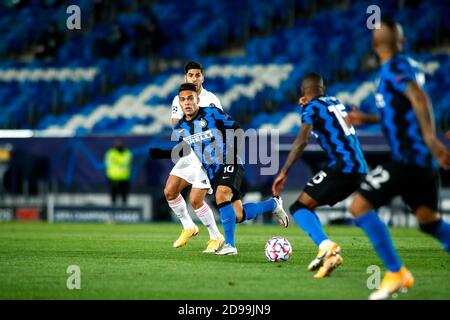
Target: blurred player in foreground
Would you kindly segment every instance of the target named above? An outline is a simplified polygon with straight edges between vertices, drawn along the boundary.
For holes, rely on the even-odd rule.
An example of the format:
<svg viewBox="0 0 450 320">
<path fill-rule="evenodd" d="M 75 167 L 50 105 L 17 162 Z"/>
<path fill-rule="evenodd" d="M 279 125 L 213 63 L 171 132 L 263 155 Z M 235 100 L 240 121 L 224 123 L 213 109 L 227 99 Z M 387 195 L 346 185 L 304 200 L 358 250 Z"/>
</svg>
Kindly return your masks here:
<svg viewBox="0 0 450 320">
<path fill-rule="evenodd" d="M 409 288 L 413 283 L 413 276 L 402 264 L 393 245 L 387 228 L 378 216 L 375 210 L 388 203 L 395 196 L 399 195 L 412 210 L 416 216 L 421 230 L 439 240 L 446 251 L 450 253 L 450 225 L 442 220 L 437 212 L 439 193 L 439 165 L 446 170 L 450 167 L 450 151 L 436 138 L 432 109 L 427 95 L 421 87 L 423 78 L 416 76 L 416 62 L 401 53 L 404 40 L 402 27 L 393 21 L 381 21 L 380 29 L 375 29 L 373 33 L 373 48 L 381 63 L 380 81 L 377 89 L 376 98 L 379 115 L 367 115 L 357 111 L 351 111 L 350 117 L 354 126 L 381 121 L 382 127 L 391 147 L 392 160 L 370 172 L 360 187 L 350 207 L 350 212 L 354 215 L 356 224 L 364 230 L 377 253 L 386 266 L 387 271 L 379 289 L 371 294 L 369 298 L 374 300 L 385 299 L 399 290 Z"/>
<path fill-rule="evenodd" d="M 348 119 L 345 107 L 337 98 L 325 95 L 325 87 L 321 75 L 316 73 L 310 73 L 303 78 L 301 90 L 303 95 L 300 99 L 302 124 L 298 135 L 283 167 L 273 183 L 272 192 L 277 196 L 283 191 L 287 180 L 289 170 L 294 163 L 302 154 L 307 145 L 309 136 L 313 133 L 317 138 L 320 145 L 327 155 L 329 161 L 327 167 L 320 171 L 309 181 L 297 201 L 289 208 L 297 223 L 312 239 L 319 249 L 317 256 L 308 266 L 309 271 L 319 269 L 314 278 L 322 278 L 328 275 L 343 262 L 340 252 L 340 245 L 328 239 L 314 210 L 319 206 L 328 205 L 333 206 L 338 202 L 344 200 L 356 190 L 367 172 L 368 168 L 353 128 Z"/>
<path fill-rule="evenodd" d="M 237 254 L 235 242 L 235 227 L 237 223 L 253 219 L 262 214 L 272 212 L 276 215 L 282 226 L 287 227 L 289 222 L 287 214 L 283 209 L 281 197 L 274 197 L 270 200 L 254 203 L 242 204 L 240 188 L 244 174 L 244 170 L 238 155 L 238 139 L 235 135 L 240 126 L 221 110 L 214 107 L 199 108 L 199 100 L 195 84 L 185 83 L 179 87 L 179 101 L 184 114 L 183 118 L 174 126 L 174 133 L 181 146 L 189 151 L 193 150 L 195 154 L 200 160 L 211 182 L 217 204 L 219 208 L 221 219 L 225 234 L 225 244 L 221 250 L 216 252 L 217 255 L 230 255 Z"/>
</svg>

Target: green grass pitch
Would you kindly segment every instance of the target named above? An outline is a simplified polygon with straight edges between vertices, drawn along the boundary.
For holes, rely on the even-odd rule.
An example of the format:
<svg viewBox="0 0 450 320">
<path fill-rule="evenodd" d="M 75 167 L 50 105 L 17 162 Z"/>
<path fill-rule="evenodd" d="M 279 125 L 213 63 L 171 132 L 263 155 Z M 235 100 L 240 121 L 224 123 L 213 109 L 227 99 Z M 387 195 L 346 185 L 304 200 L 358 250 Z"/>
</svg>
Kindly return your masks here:
<svg viewBox="0 0 450 320">
<path fill-rule="evenodd" d="M 235 256 L 217 256 L 202 253 L 209 236 L 205 228 L 200 226 L 200 235 L 191 239 L 187 246 L 179 249 L 171 248 L 181 229 L 177 224 L 151 224 L 131 225 L 18 223 L 0 223 L 0 299 L 202 299 L 367 299 L 370 292 L 366 285 L 368 277 L 367 268 L 371 265 L 381 265 L 363 233 L 357 227 L 337 226 L 325 228 L 330 237 L 341 244 L 345 264 L 326 279 L 314 279 L 313 274 L 306 269 L 308 263 L 316 255 L 316 249 L 309 238 L 294 225 L 286 229 L 273 225 L 238 225 L 236 237 L 239 254 Z M 407 293 L 401 293 L 394 299 L 450 299 L 450 256 L 444 252 L 436 241 L 414 229 L 391 229 L 394 241 L 404 262 L 415 276 L 415 286 Z M 286 237 L 293 245 L 293 255 L 288 262 L 280 263 L 267 262 L 264 253 L 265 241 L 275 235 Z M 80 266 L 81 290 L 68 290 L 65 283 L 70 275 L 66 272 L 69 265 Z"/>
</svg>

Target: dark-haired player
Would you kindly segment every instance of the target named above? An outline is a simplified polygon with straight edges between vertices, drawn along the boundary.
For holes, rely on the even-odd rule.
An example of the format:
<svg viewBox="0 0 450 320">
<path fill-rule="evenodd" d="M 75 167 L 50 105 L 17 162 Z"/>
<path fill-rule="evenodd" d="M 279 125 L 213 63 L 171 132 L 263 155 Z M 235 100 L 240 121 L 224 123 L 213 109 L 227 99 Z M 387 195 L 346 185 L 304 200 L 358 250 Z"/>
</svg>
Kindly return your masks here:
<svg viewBox="0 0 450 320">
<path fill-rule="evenodd" d="M 390 202 L 393 197 L 399 195 L 415 214 L 422 231 L 438 239 L 446 251 L 450 253 L 450 225 L 442 220 L 437 212 L 438 208 L 439 178 L 438 166 L 449 169 L 450 163 L 450 151 L 436 138 L 432 109 L 427 95 L 422 88 L 423 75 L 417 73 L 416 63 L 407 56 L 400 54 L 404 40 L 402 27 L 393 21 L 383 20 L 379 28 L 373 31 L 373 48 L 381 63 L 380 81 L 377 89 L 376 98 L 379 115 L 366 115 L 357 111 L 350 112 L 350 118 L 354 124 L 374 123 L 380 120 L 391 149 L 392 160 L 370 172 L 360 187 L 350 207 L 350 211 L 356 218 L 355 223 L 364 230 L 377 253 L 386 266 L 387 271 L 379 289 L 371 294 L 370 299 L 385 299 L 400 289 L 410 287 L 413 283 L 413 276 L 402 264 L 392 243 L 388 230 L 375 211 L 381 206 Z"/>
<path fill-rule="evenodd" d="M 179 100 L 184 116 L 174 127 L 174 133 L 181 146 L 186 145 L 192 149 L 201 162 L 211 182 L 216 202 L 218 206 L 225 235 L 225 244 L 220 251 L 216 251 L 216 255 L 230 255 L 237 254 L 234 237 L 236 224 L 243 221 L 253 219 L 262 214 L 272 212 L 277 216 L 282 226 L 287 227 L 289 222 L 288 217 L 282 207 L 282 200 L 278 197 L 257 203 L 242 204 L 240 189 L 244 171 L 243 167 L 239 159 L 235 131 L 239 129 L 239 125 L 221 110 L 214 107 L 199 108 L 196 86 L 190 83 L 184 83 L 179 88 Z"/>
<path fill-rule="evenodd" d="M 340 246 L 334 242 L 328 239 L 314 210 L 319 206 L 328 205 L 333 206 L 338 202 L 345 199 L 356 190 L 367 172 L 368 168 L 360 147 L 359 141 L 355 134 L 355 130 L 349 122 L 344 106 L 337 98 L 325 95 L 325 87 L 321 75 L 311 72 L 304 77 L 301 88 L 302 96 L 299 101 L 301 108 L 302 125 L 294 144 L 283 167 L 273 183 L 272 191 L 277 197 L 284 188 L 287 178 L 289 169 L 302 154 L 308 142 L 308 138 L 312 133 L 317 137 L 318 141 L 328 158 L 328 165 L 314 176 L 307 184 L 297 201 L 290 207 L 290 211 L 298 225 L 310 236 L 319 249 L 316 258 L 309 264 L 308 269 L 313 270 L 319 269 L 314 278 L 322 278 L 328 275 L 343 262 L 340 252 Z"/>
<path fill-rule="evenodd" d="M 191 184 L 192 186 L 189 196 L 189 201 L 199 219 L 208 230 L 210 238 L 208 242 L 207 247 L 203 252 L 208 253 L 213 253 L 224 244 L 224 238 L 217 226 L 214 215 L 210 207 L 204 200 L 206 195 L 211 189 L 210 182 L 197 157 L 193 153 L 181 158 L 180 158 L 171 171 L 167 180 L 164 192 L 167 202 L 174 213 L 183 225 L 183 229 L 178 239 L 172 244 L 176 248 L 186 245 L 189 238 L 198 234 L 199 229 L 194 223 L 189 214 L 186 203 L 180 192 Z M 219 99 L 212 93 L 203 88 L 204 77 L 202 65 L 195 61 L 191 61 L 186 64 L 184 70 L 185 72 L 184 81 L 195 85 L 197 94 L 200 100 L 199 107 L 213 106 L 222 109 Z M 179 98 L 177 94 L 173 100 L 172 105 L 172 115 L 171 119 L 173 127 L 183 116 L 183 112 L 179 103 Z"/>
</svg>

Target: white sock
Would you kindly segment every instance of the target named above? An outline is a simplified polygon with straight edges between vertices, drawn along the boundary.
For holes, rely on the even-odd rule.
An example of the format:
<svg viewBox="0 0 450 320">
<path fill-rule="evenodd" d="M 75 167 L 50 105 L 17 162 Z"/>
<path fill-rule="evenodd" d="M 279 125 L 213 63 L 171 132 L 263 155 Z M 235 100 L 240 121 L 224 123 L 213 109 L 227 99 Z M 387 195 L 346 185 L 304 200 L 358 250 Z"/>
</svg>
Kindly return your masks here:
<svg viewBox="0 0 450 320">
<path fill-rule="evenodd" d="M 210 239 L 218 239 L 218 238 L 221 234 L 216 224 L 216 222 L 213 213 L 211 209 L 206 202 L 198 209 L 194 209 L 197 216 L 208 230 L 210 237 Z"/>
<path fill-rule="evenodd" d="M 188 212 L 186 203 L 182 195 L 180 193 L 177 198 L 173 200 L 169 200 L 168 203 L 171 209 L 181 222 L 185 230 L 192 229 L 193 229 L 195 225 Z"/>
<path fill-rule="evenodd" d="M 332 241 L 328 239 L 326 240 L 324 240 L 320 243 L 319 248 L 321 250 L 331 245 L 332 243 Z"/>
</svg>

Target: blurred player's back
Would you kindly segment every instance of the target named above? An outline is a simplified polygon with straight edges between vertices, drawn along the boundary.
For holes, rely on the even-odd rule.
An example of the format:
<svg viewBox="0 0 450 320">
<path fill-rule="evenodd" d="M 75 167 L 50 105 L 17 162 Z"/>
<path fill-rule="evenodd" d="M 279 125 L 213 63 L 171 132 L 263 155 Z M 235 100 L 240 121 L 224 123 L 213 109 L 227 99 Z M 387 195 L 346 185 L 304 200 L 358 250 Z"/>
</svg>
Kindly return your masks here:
<svg viewBox="0 0 450 320">
<path fill-rule="evenodd" d="M 417 62 L 406 56 L 401 54 L 397 54 L 384 64 L 381 69 L 380 76 L 380 82 L 377 89 L 376 98 L 377 107 L 378 107 L 383 130 L 389 142 L 391 149 L 392 159 L 399 162 L 412 164 L 422 167 L 437 167 L 437 163 L 424 141 L 417 117 L 409 99 L 405 96 L 404 92 L 409 81 L 424 85 L 424 75 L 417 66 Z"/>
<path fill-rule="evenodd" d="M 433 113 L 428 97 L 422 88 L 423 77 L 417 75 L 414 61 L 401 54 L 404 40 L 402 27 L 394 21 L 384 20 L 378 29 L 374 29 L 372 41 L 374 50 L 382 64 L 376 100 L 383 129 L 391 147 L 392 160 L 376 168 L 370 172 L 353 199 L 349 211 L 356 217 L 355 224 L 362 228 L 368 236 L 375 250 L 383 261 L 388 271 L 384 277 L 379 289 L 372 293 L 369 298 L 375 300 L 386 299 L 398 290 L 410 287 L 414 281 L 412 275 L 402 263 L 392 243 L 386 227 L 379 218 L 375 210 L 388 203 L 396 196 L 400 197 L 416 216 L 421 230 L 439 240 L 444 248 L 450 253 L 450 225 L 441 219 L 438 213 L 439 187 L 439 172 L 437 168 L 437 161 L 446 170 L 450 165 L 450 151 L 435 135 Z"/>
</svg>

